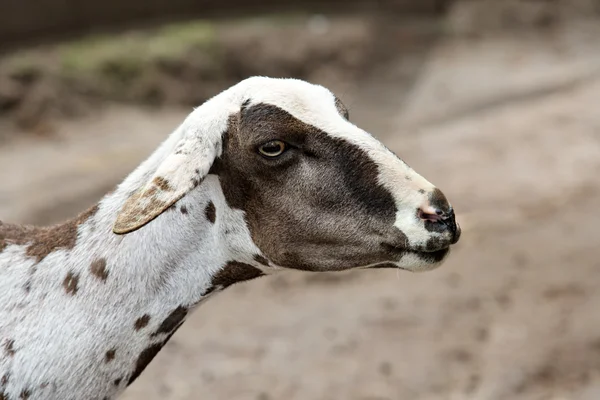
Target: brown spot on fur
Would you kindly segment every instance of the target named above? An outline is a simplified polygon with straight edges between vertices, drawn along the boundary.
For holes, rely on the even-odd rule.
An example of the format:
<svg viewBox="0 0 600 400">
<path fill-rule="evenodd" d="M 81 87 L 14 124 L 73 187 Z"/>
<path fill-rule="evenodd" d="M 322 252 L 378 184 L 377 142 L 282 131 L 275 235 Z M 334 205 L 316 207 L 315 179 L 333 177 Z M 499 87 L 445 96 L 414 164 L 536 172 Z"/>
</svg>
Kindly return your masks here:
<svg viewBox="0 0 600 400">
<path fill-rule="evenodd" d="M 165 320 L 161 324 L 157 331 L 150 336 L 156 336 L 160 334 L 173 332 L 180 324 L 182 324 L 188 312 L 187 307 L 179 306 L 169 314 Z"/>
<path fill-rule="evenodd" d="M 0 400 L 9 400 L 7 396 L 4 392 L 0 392 Z"/>
<path fill-rule="evenodd" d="M 113 361 L 116 355 L 116 349 L 111 349 L 107 351 L 105 355 L 105 363 L 109 363 L 109 362 Z"/>
<path fill-rule="evenodd" d="M 264 266 L 269 266 L 269 261 L 264 257 L 258 254 L 257 253 L 254 257 L 254 260 L 261 264 L 266 265 Z"/>
<path fill-rule="evenodd" d="M 142 372 L 158 353 L 163 347 L 164 343 L 157 343 L 145 349 L 139 356 L 136 363 L 135 369 L 132 374 L 128 382 L 128 385 L 131 385 L 139 376 Z"/>
<path fill-rule="evenodd" d="M 155 177 L 153 181 L 153 182 L 160 190 L 165 191 L 172 191 L 173 189 L 170 185 L 168 181 L 162 177 Z"/>
<path fill-rule="evenodd" d="M 211 223 L 214 223 L 216 219 L 216 209 L 213 202 L 211 200 L 206 207 L 205 211 L 206 217 Z"/>
<path fill-rule="evenodd" d="M 97 212 L 98 206 L 95 205 L 78 216 L 78 217 L 63 224 L 42 228 L 31 226 L 24 226 L 0 223 L 0 253 L 10 244 L 20 245 L 28 245 L 26 252 L 27 256 L 34 258 L 39 262 L 52 252 L 59 249 L 71 249 L 75 246 L 76 242 L 79 225 L 84 223 Z"/>
<path fill-rule="evenodd" d="M 49 386 L 49 383 L 47 382 L 43 382 L 45 383 L 40 384 L 40 388 L 43 389 L 44 389 Z"/>
<path fill-rule="evenodd" d="M 134 324 L 134 329 L 137 331 L 147 326 L 150 320 L 150 316 L 146 314 L 136 320 Z"/>
<path fill-rule="evenodd" d="M 78 285 L 79 277 L 78 275 L 73 273 L 74 272 L 69 272 L 65 278 L 63 282 L 63 289 L 64 287 L 66 293 L 71 295 L 75 295 L 77 293 L 78 289 Z"/>
<path fill-rule="evenodd" d="M 14 340 L 11 339 L 6 341 L 4 347 L 6 352 L 9 357 L 13 357 L 15 355 L 16 351 L 14 347 Z"/>
<path fill-rule="evenodd" d="M 186 206 L 184 205 L 183 204 L 180 208 L 180 212 L 183 214 L 188 214 L 188 211 Z"/>
<path fill-rule="evenodd" d="M 19 399 L 25 400 L 29 399 L 31 393 L 30 392 L 28 389 L 24 389 L 21 393 L 20 392 Z"/>
<path fill-rule="evenodd" d="M 113 383 L 115 386 L 119 386 L 122 381 L 123 378 L 118 378 L 114 380 Z"/>
<path fill-rule="evenodd" d="M 108 277 L 108 271 L 106 268 L 106 259 L 102 258 L 100 258 L 91 263 L 90 269 L 92 274 L 102 281 L 106 281 Z"/>
<path fill-rule="evenodd" d="M 3 375 L 0 381 L 0 385 L 5 386 L 8 384 L 10 378 L 10 374 L 8 373 L 7 373 Z"/>
<path fill-rule="evenodd" d="M 253 279 L 263 276 L 263 272 L 259 269 L 251 265 L 235 261 L 230 261 L 218 272 L 213 277 L 211 282 L 213 287 L 220 286 L 225 288 L 234 284 L 237 283 Z"/>
</svg>

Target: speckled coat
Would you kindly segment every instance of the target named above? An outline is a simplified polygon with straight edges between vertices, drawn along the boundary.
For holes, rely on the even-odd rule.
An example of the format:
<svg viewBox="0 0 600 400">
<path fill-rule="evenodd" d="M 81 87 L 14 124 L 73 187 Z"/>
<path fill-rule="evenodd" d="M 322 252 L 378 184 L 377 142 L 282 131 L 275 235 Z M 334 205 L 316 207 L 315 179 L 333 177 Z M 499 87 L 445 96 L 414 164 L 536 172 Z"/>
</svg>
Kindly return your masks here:
<svg viewBox="0 0 600 400">
<path fill-rule="evenodd" d="M 194 110 L 166 141 L 110 194 L 75 219 L 53 227 L 39 228 L 0 223 L 0 400 L 48 400 L 113 399 L 133 382 L 199 303 L 232 284 L 290 268 L 312 271 L 332 271 L 353 268 L 389 267 L 418 271 L 438 267 L 461 235 L 452 208 L 442 193 L 373 137 L 348 121 L 348 110 L 328 89 L 299 80 L 256 77 L 242 81 Z"/>
</svg>

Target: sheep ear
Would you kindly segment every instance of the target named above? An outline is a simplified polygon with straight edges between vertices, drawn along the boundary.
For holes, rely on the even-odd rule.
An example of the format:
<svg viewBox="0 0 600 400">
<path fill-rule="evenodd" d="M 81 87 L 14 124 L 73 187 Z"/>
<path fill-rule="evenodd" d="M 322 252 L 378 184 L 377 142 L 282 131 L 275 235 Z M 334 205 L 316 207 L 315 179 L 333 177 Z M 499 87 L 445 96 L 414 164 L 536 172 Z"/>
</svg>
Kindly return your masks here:
<svg viewBox="0 0 600 400">
<path fill-rule="evenodd" d="M 156 171 L 139 191 L 134 193 L 125 203 L 118 215 L 113 227 L 113 232 L 117 234 L 125 234 L 136 230 L 144 226 L 162 213 L 198 185 L 208 173 L 211 166 L 217 156 L 217 146 L 208 144 L 198 140 L 186 140 L 181 143 L 160 165 Z"/>
</svg>

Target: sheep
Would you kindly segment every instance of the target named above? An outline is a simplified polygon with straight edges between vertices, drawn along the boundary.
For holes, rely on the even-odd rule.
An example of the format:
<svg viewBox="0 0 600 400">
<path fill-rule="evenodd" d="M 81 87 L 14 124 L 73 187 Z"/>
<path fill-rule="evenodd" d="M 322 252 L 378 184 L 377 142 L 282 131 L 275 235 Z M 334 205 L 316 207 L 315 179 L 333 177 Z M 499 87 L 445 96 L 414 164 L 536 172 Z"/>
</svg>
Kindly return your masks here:
<svg viewBox="0 0 600 400">
<path fill-rule="evenodd" d="M 301 80 L 251 77 L 236 84 L 197 107 L 158 149 L 98 204 L 66 223 L 46 228 L 0 224 L 0 400 L 113 399 L 123 392 L 141 373 L 198 304 L 231 285 L 289 268 L 310 271 L 337 271 L 355 268 L 398 268 L 417 272 L 439 267 L 461 235 L 452 207 L 441 191 L 408 166 L 380 142 L 350 122 L 344 104 L 328 89 Z"/>
</svg>

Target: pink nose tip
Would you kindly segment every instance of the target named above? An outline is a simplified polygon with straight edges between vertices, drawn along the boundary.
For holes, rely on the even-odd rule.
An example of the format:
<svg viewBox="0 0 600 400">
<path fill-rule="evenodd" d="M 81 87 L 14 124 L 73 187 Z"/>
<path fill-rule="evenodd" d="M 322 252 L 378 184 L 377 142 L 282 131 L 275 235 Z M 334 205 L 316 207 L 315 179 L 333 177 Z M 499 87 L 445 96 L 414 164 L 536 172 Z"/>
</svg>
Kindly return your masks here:
<svg viewBox="0 0 600 400">
<path fill-rule="evenodd" d="M 428 221 L 437 222 L 445 219 L 445 214 L 443 211 L 429 205 L 423 207 L 418 210 L 418 217 L 423 220 Z"/>
</svg>

